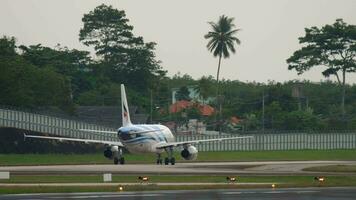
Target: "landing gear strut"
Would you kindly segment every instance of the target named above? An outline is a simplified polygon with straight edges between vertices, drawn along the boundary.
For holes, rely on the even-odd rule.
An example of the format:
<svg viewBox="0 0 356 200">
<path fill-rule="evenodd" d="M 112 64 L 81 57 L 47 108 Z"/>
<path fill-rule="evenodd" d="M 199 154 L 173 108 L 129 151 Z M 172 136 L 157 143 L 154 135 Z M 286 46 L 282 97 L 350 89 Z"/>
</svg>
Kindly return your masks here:
<svg viewBox="0 0 356 200">
<path fill-rule="evenodd" d="M 120 163 L 121 165 L 125 164 L 125 160 L 123 156 L 122 149 L 120 148 L 118 152 L 114 152 L 114 164 L 116 165 Z"/>
<path fill-rule="evenodd" d="M 161 155 L 159 152 L 157 155 L 157 159 L 156 163 L 162 165 L 162 160 Z"/>
<path fill-rule="evenodd" d="M 169 165 L 170 162 L 172 164 L 170 165 L 175 165 L 175 158 L 173 156 L 173 147 L 169 147 L 165 149 L 168 155 L 169 156 L 165 158 L 165 165 Z"/>
</svg>

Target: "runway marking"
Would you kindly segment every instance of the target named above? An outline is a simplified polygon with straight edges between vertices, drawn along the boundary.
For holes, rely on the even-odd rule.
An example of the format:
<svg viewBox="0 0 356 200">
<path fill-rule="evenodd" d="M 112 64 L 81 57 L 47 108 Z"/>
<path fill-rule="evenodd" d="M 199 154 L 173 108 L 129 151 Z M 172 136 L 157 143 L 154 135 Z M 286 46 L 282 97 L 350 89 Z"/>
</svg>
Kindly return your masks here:
<svg viewBox="0 0 356 200">
<path fill-rule="evenodd" d="M 266 191 L 268 192 L 263 192 L 261 193 L 269 194 L 273 194 L 286 193 L 291 193 L 287 191 Z"/>
<path fill-rule="evenodd" d="M 317 193 L 321 191 L 305 191 L 307 190 L 301 191 L 296 191 L 284 190 L 282 191 L 261 191 L 245 192 L 243 191 L 239 192 L 241 191 L 235 192 L 225 192 L 222 194 L 230 195 L 247 194 L 253 194 L 260 193 L 269 194 L 273 194 L 290 193 L 295 193 L 299 194 L 308 193 Z"/>
<path fill-rule="evenodd" d="M 225 192 L 222 194 L 228 195 L 241 194 L 243 193 L 241 192 Z"/>
<path fill-rule="evenodd" d="M 22 200 L 44 200 L 42 199 L 29 199 L 25 198 L 27 199 L 19 199 Z"/>
<path fill-rule="evenodd" d="M 118 194 L 116 195 L 95 195 L 77 196 L 67 196 L 64 198 L 69 199 L 78 199 L 95 198 L 106 198 L 123 197 L 146 197 L 163 196 L 160 194 Z M 63 199 L 63 197 L 48 197 L 51 199 Z"/>
<path fill-rule="evenodd" d="M 298 191 L 295 193 L 316 193 L 321 191 Z"/>
</svg>

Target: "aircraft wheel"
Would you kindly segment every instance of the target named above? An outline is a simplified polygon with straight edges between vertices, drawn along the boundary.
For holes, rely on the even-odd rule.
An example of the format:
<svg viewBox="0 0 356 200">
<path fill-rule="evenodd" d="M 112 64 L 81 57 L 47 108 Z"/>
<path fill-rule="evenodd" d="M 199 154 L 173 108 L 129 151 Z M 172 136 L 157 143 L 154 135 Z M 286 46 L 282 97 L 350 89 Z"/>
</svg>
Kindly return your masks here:
<svg viewBox="0 0 356 200">
<path fill-rule="evenodd" d="M 119 160 L 121 165 L 125 164 L 125 160 L 124 157 L 121 157 L 120 160 Z"/>
<path fill-rule="evenodd" d="M 165 161 L 165 165 L 168 165 L 169 164 L 169 160 L 166 156 Z"/>
<path fill-rule="evenodd" d="M 156 163 L 159 165 L 162 165 L 162 161 L 163 163 L 162 159 L 157 159 Z"/>
<path fill-rule="evenodd" d="M 119 159 L 115 157 L 114 158 L 114 163 L 116 166 L 119 162 Z"/>
<path fill-rule="evenodd" d="M 175 158 L 173 156 L 171 159 L 171 165 L 175 165 Z"/>
</svg>

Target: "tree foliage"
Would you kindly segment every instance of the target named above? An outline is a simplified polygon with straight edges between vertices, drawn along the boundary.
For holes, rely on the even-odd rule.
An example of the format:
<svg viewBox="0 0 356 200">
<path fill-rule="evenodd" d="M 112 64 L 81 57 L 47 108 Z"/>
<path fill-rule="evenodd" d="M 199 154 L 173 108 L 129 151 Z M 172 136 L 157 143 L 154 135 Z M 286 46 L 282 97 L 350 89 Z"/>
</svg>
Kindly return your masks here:
<svg viewBox="0 0 356 200">
<path fill-rule="evenodd" d="M 154 51 L 156 43 L 153 42 L 145 43 L 142 37 L 133 36 L 133 26 L 128 24 L 129 20 L 127 19 L 124 11 L 115 9 L 113 7 L 102 4 L 91 11 L 82 18 L 83 23 L 83 27 L 80 31 L 79 38 L 85 45 L 94 47 L 96 53 L 102 61 L 102 70 L 103 76 L 109 77 L 111 81 L 118 83 L 125 83 L 128 85 L 133 85 L 137 90 L 148 94 L 149 90 L 142 90 L 148 85 L 152 89 L 156 80 L 165 75 L 166 72 L 161 69 L 160 62 L 156 60 Z"/>
<path fill-rule="evenodd" d="M 32 108 L 38 106 L 50 106 L 55 105 L 69 112 L 73 112 L 73 104 L 71 98 L 71 94 L 70 83 L 67 77 L 53 70 L 50 65 L 40 68 L 34 65 L 22 56 L 16 53 L 16 49 L 15 40 L 12 38 L 3 37 L 1 40 L 0 59 L 0 90 L 2 95 L 0 97 L 0 104 L 4 105 L 17 106 L 27 108 Z"/>
<path fill-rule="evenodd" d="M 343 86 L 341 103 L 343 112 L 344 114 L 345 89 L 346 73 L 355 72 L 356 70 L 356 26 L 347 24 L 341 19 L 337 19 L 333 25 L 326 25 L 321 28 L 316 27 L 306 28 L 305 31 L 305 36 L 299 38 L 299 42 L 305 45 L 299 50 L 295 51 L 291 57 L 287 59 L 288 67 L 289 70 L 296 70 L 300 74 L 301 74 L 316 66 L 323 66 L 327 68 L 322 73 L 325 77 L 334 76 L 337 78 L 339 84 Z"/>
<path fill-rule="evenodd" d="M 215 98 L 216 80 L 211 76 L 194 79 L 190 75 L 178 73 L 172 77 L 166 76 L 155 56 L 155 43 L 145 43 L 143 39 L 132 34 L 133 27 L 129 25 L 124 12 L 116 10 L 109 6 L 101 5 L 83 17 L 84 26 L 81 31 L 81 41 L 87 45 L 93 46 L 99 59 L 92 58 L 89 52 L 65 47 L 58 45 L 52 48 L 37 44 L 27 46 L 23 45 L 17 46 L 16 38 L 3 36 L 0 40 L 0 106 L 14 106 L 22 108 L 55 107 L 73 114 L 77 105 L 82 106 L 88 106 L 119 105 L 120 97 L 120 83 L 125 83 L 128 88 L 128 97 L 131 105 L 136 105 L 148 114 L 152 102 L 154 122 L 175 121 L 179 124 L 185 123 L 191 118 L 197 118 L 208 124 L 209 129 L 217 123 L 213 116 L 207 117 L 202 117 L 196 108 L 183 110 L 181 113 L 169 114 L 168 109 L 172 102 L 172 89 L 178 87 L 177 99 L 183 99 L 190 100 L 188 88 L 194 88 L 201 98 L 191 100 L 206 103 L 216 107 L 215 101 L 210 100 Z M 220 80 L 220 92 L 224 96 L 222 121 L 225 125 L 230 123 L 231 116 L 241 120 L 240 125 L 246 130 L 260 130 L 264 126 L 265 130 L 301 130 L 326 129 L 356 129 L 356 85 L 343 84 L 341 80 L 339 82 L 323 81 L 316 83 L 305 81 L 300 82 L 292 81 L 281 83 L 271 81 L 267 83 L 243 82 L 236 80 Z M 355 43 L 354 26 L 345 24 L 342 20 L 337 20 L 335 24 L 319 28 L 313 27 L 306 30 L 306 36 L 299 40 L 306 46 L 296 52 L 288 61 L 290 69 L 296 70 L 302 73 L 316 66 L 328 66 L 323 75 L 335 75 L 343 72 L 350 73 L 354 71 L 354 61 Z M 338 104 L 341 89 L 348 94 L 345 98 L 345 107 L 346 115 L 343 116 Z M 303 96 L 299 99 L 292 96 L 292 91 L 295 85 L 303 85 Z M 263 101 L 265 108 L 263 116 Z"/>
<path fill-rule="evenodd" d="M 178 101 L 182 100 L 186 100 L 190 101 L 191 99 L 189 95 L 190 94 L 189 90 L 187 86 L 183 86 L 181 87 L 180 87 L 175 96 L 175 97 Z"/>
</svg>

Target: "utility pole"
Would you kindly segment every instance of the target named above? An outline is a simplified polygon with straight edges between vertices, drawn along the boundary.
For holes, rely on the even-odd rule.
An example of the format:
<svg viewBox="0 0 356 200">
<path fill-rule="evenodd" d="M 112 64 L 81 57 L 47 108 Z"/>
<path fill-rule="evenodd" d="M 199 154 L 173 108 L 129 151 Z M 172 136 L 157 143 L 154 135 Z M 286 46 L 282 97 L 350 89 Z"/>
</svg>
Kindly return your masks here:
<svg viewBox="0 0 356 200">
<path fill-rule="evenodd" d="M 263 90 L 262 103 L 262 131 L 264 134 L 265 124 L 265 97 L 264 92 Z"/>
<path fill-rule="evenodd" d="M 298 111 L 301 111 L 302 110 L 302 106 L 301 97 L 298 97 Z"/>
<path fill-rule="evenodd" d="M 150 97 L 150 123 L 153 123 L 153 115 L 152 117 L 153 113 L 153 96 L 152 92 L 153 93 L 151 88 Z"/>
</svg>

